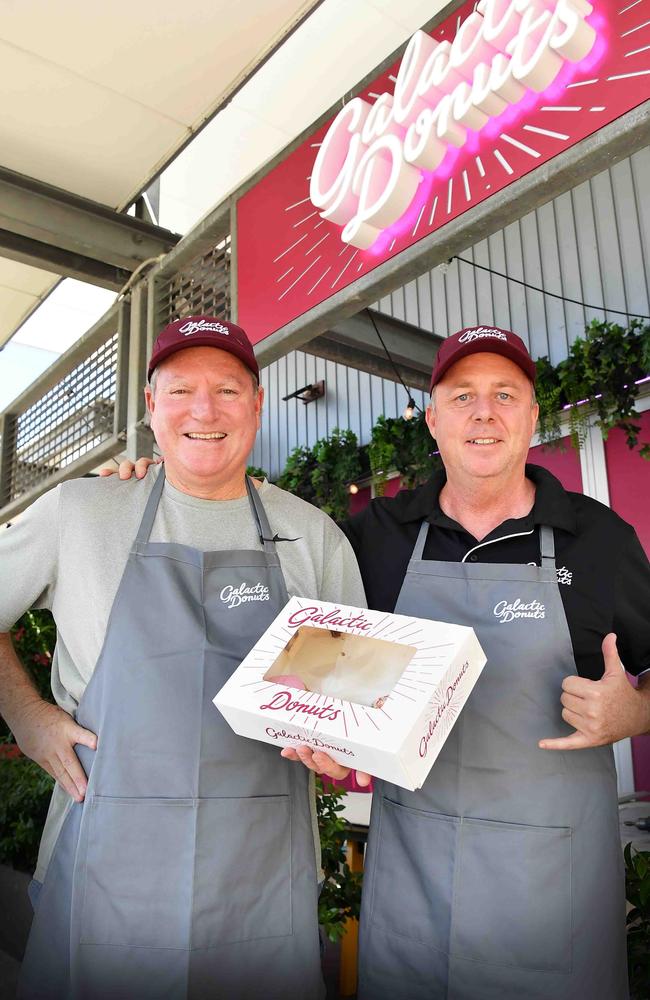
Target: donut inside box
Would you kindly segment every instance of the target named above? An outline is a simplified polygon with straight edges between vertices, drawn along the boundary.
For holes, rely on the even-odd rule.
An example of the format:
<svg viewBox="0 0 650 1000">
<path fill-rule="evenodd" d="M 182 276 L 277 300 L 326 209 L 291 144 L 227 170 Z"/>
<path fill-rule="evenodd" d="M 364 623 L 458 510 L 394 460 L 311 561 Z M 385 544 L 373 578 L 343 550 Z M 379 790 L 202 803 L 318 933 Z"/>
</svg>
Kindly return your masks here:
<svg viewBox="0 0 650 1000">
<path fill-rule="evenodd" d="M 487 660 L 472 628 L 293 597 L 213 700 L 235 733 L 281 747 L 303 745 L 325 751 L 337 762 L 372 774 L 411 790 L 421 787 Z"/>
</svg>

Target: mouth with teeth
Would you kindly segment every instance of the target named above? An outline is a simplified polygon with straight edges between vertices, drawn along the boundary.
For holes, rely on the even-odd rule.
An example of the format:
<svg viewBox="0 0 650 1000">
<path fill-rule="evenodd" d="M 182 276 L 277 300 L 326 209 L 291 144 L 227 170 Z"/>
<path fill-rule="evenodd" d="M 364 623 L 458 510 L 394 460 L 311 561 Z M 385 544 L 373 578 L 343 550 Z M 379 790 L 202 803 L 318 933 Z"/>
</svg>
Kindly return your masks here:
<svg viewBox="0 0 650 1000">
<path fill-rule="evenodd" d="M 499 439 L 491 438 L 480 438 L 468 439 L 467 443 L 471 445 L 479 445 L 477 446 L 491 445 L 499 443 Z"/>
<path fill-rule="evenodd" d="M 190 440 L 205 441 L 218 441 L 226 438 L 227 434 L 223 432 L 212 432 L 208 433 L 192 432 L 188 432 L 183 435 Z"/>
</svg>

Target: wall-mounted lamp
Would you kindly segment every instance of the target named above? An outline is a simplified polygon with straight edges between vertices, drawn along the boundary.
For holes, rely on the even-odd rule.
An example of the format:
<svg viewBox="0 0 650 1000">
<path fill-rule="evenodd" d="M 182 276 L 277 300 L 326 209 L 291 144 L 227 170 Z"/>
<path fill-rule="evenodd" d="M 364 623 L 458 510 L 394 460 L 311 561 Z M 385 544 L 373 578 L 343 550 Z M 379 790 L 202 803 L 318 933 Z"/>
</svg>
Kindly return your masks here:
<svg viewBox="0 0 650 1000">
<path fill-rule="evenodd" d="M 320 398 L 325 396 L 325 380 L 310 384 L 305 386 L 282 398 L 284 402 L 293 398 L 297 398 L 302 400 L 305 405 Z"/>
</svg>

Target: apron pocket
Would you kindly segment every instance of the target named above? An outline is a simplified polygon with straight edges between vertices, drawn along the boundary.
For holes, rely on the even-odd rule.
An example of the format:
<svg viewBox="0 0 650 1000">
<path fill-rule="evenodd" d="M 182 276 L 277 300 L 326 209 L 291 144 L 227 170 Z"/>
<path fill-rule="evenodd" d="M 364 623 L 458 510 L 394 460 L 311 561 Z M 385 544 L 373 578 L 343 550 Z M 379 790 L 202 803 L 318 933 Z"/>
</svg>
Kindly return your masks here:
<svg viewBox="0 0 650 1000">
<path fill-rule="evenodd" d="M 372 895 L 370 918 L 373 925 L 440 951 L 448 951 L 450 929 L 455 847 L 459 822 L 456 818 L 403 806 L 385 798 L 382 802 L 379 828 L 375 831 L 376 861 L 371 875 Z"/>
<path fill-rule="evenodd" d="M 563 827 L 541 827 L 468 819 L 462 819 L 456 881 L 454 923 L 451 953 L 455 957 L 493 965 L 502 965 L 540 971 L 570 972 L 572 946 L 571 885 L 571 829 Z"/>
<path fill-rule="evenodd" d="M 159 948 L 189 948 L 195 823 L 195 799 L 159 799 L 112 798 L 97 796 L 90 802 L 81 921 L 81 943 Z"/>
<path fill-rule="evenodd" d="M 292 934 L 292 853 L 291 798 L 285 795 L 252 797 L 201 799 L 199 803 L 194 888 L 194 923 L 192 935 L 193 948 L 210 947 L 260 939 L 288 936 Z"/>
</svg>

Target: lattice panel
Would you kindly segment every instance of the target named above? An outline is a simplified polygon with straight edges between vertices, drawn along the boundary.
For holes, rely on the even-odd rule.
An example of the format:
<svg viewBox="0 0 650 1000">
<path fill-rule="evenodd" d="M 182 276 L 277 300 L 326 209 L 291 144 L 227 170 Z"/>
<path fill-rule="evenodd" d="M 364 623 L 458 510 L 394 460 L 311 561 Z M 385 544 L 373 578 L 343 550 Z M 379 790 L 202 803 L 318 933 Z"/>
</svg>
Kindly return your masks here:
<svg viewBox="0 0 650 1000">
<path fill-rule="evenodd" d="M 91 449 L 102 443 L 113 434 L 116 391 L 117 350 L 118 338 L 116 333 L 81 362 L 56 385 L 26 410 L 11 421 L 5 432 L 10 436 L 7 444 L 11 458 L 9 466 L 10 500 L 14 500 L 46 480 L 56 471 L 70 464 Z"/>
<path fill-rule="evenodd" d="M 213 315 L 221 319 L 229 319 L 231 314 L 231 244 L 229 235 L 207 253 L 196 258 L 170 279 L 158 279 L 155 310 L 155 334 L 170 322 L 188 315 Z"/>
</svg>

